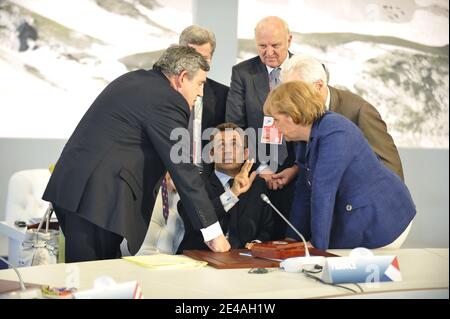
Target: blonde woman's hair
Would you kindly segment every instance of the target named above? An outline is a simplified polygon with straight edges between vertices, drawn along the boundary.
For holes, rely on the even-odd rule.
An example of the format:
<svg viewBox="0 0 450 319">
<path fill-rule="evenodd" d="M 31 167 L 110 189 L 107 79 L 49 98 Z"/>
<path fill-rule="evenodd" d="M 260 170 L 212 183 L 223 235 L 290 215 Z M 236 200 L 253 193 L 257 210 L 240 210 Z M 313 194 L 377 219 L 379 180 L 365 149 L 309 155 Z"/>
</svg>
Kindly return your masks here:
<svg viewBox="0 0 450 319">
<path fill-rule="evenodd" d="M 282 84 L 270 92 L 264 105 L 264 113 L 271 116 L 276 113 L 280 113 L 291 117 L 296 124 L 305 125 L 309 125 L 319 118 L 325 113 L 325 109 L 323 99 L 319 92 L 310 85 L 301 81 L 290 81 Z"/>
</svg>

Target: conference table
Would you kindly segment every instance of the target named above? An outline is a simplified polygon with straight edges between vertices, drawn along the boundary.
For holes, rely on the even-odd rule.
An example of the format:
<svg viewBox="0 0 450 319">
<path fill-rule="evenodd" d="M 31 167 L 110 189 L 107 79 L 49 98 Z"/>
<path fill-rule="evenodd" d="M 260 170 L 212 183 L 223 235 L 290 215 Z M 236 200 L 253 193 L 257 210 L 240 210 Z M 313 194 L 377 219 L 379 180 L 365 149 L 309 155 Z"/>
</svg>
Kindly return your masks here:
<svg viewBox="0 0 450 319">
<path fill-rule="evenodd" d="M 449 298 L 449 257 L 448 248 L 427 248 L 423 249 L 373 250 L 374 255 L 394 255 L 398 257 L 402 278 L 401 282 L 388 282 L 360 284 L 363 292 L 356 293 L 337 287 L 323 284 L 300 273 L 290 273 L 278 268 L 267 268 L 269 272 L 259 274 L 249 273 L 249 269 L 217 269 L 209 266 L 193 269 L 149 269 L 122 259 L 28 267 L 18 268 L 25 282 L 61 287 L 66 286 L 68 276 L 75 271 L 79 277 L 79 291 L 92 289 L 94 280 L 102 276 L 110 276 L 117 284 L 136 280 L 140 284 L 144 298 L 175 299 L 260 299 L 336 298 Z M 0 280 L 18 280 L 12 269 L 0 270 Z M 351 250 L 329 250 L 329 252 L 342 256 L 347 256 Z M 345 286 L 356 288 L 351 283 Z"/>
</svg>

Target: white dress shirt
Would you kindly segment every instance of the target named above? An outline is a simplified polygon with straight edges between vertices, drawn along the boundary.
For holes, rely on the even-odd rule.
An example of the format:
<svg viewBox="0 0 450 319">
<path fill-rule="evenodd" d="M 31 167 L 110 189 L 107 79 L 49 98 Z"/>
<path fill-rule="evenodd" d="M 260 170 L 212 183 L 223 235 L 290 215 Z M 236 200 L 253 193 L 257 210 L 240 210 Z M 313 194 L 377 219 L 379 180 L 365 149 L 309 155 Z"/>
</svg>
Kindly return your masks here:
<svg viewBox="0 0 450 319">
<path fill-rule="evenodd" d="M 215 173 L 221 183 L 225 187 L 225 191 L 220 197 L 220 199 L 225 211 L 227 212 L 240 200 L 231 190 L 228 182 L 232 177 L 224 173 L 215 170 Z M 208 241 L 217 237 L 224 233 L 221 228 L 219 221 L 206 228 L 201 229 L 201 231 L 205 241 Z"/>
<path fill-rule="evenodd" d="M 192 146 L 193 144 L 193 163 L 201 169 L 199 170 L 203 170 L 202 157 L 202 116 L 203 106 L 202 97 L 197 97 L 194 107 L 194 111 L 193 128 L 192 137 L 193 141 Z"/>
</svg>

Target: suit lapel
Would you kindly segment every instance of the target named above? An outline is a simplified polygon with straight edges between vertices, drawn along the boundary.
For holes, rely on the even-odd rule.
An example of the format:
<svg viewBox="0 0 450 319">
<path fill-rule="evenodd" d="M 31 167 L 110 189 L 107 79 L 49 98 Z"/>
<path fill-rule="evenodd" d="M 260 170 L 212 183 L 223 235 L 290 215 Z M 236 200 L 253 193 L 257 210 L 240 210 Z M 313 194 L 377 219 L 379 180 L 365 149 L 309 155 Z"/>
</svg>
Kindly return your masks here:
<svg viewBox="0 0 450 319">
<path fill-rule="evenodd" d="M 224 188 L 214 171 L 210 174 L 209 178 L 209 182 L 215 194 L 216 194 L 219 196 L 223 193 L 225 189 Z"/>
<path fill-rule="evenodd" d="M 330 95 L 330 111 L 332 111 L 338 113 L 343 113 L 339 110 L 341 109 L 341 105 L 339 97 L 337 92 L 336 89 L 330 86 L 327 87 L 329 87 Z"/>
<path fill-rule="evenodd" d="M 216 111 L 214 107 L 216 104 L 216 98 L 213 90 L 209 83 L 208 78 L 204 86 L 203 106 L 202 113 L 202 132 L 206 129 L 212 126 L 212 124 L 211 124 L 214 120 Z"/>
<path fill-rule="evenodd" d="M 253 80 L 256 94 L 262 105 L 263 105 L 267 97 L 269 90 L 269 80 L 268 76 L 267 69 L 263 63 L 261 62 L 259 58 L 258 57 L 253 75 Z"/>
<path fill-rule="evenodd" d="M 224 186 L 222 184 L 217 176 L 213 170 L 210 177 L 209 178 L 209 182 L 212 189 L 210 189 L 214 192 L 214 196 L 219 196 L 223 194 L 225 190 Z M 219 220 L 222 229 L 225 232 L 229 231 L 230 227 L 231 217 L 232 214 L 231 210 L 232 210 L 237 206 L 235 205 L 235 206 Z"/>
<path fill-rule="evenodd" d="M 307 144 L 306 142 L 305 159 L 305 163 L 308 163 L 308 159 L 309 155 L 311 149 L 314 148 L 314 144 L 317 143 L 317 135 L 316 137 L 317 128 L 324 116 L 326 116 L 327 112 L 322 116 L 322 117 L 314 122 L 311 128 L 310 137 L 310 138 Z M 330 103 L 330 108 L 331 106 L 331 101 Z"/>
<path fill-rule="evenodd" d="M 314 141 L 310 140 L 309 143 L 307 143 L 305 147 L 306 147 L 305 154 L 305 163 L 308 163 L 308 158 L 310 151 L 312 145 Z"/>
<path fill-rule="evenodd" d="M 313 123 L 310 134 L 310 139 L 308 143 L 306 144 L 305 159 L 305 163 L 308 162 L 308 157 L 311 149 L 315 149 L 315 144 L 317 143 L 318 139 L 318 127 L 323 119 L 331 113 L 327 110 L 324 115 Z M 330 102 L 330 109 L 331 107 L 331 100 Z"/>
<path fill-rule="evenodd" d="M 250 188 L 248 191 L 240 195 L 239 201 L 235 206 L 237 210 L 235 216 L 236 214 L 235 221 L 237 222 L 241 219 L 247 210 L 246 211 L 246 207 L 249 201 L 248 200 L 249 192 L 250 194 L 251 190 Z"/>
<path fill-rule="evenodd" d="M 256 94 L 262 105 L 264 104 L 270 90 L 269 81 L 269 77 L 268 73 L 267 68 L 261 61 L 259 57 L 256 59 L 255 68 L 253 74 L 253 80 Z M 290 51 L 289 53 L 289 58 L 293 55 Z"/>
</svg>

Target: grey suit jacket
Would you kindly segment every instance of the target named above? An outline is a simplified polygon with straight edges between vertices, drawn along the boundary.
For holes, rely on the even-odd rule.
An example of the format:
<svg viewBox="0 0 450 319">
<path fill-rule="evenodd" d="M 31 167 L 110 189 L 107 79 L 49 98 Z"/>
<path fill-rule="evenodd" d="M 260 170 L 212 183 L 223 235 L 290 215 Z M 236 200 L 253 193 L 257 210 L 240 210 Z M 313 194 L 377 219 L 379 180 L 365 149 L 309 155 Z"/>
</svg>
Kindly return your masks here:
<svg viewBox="0 0 450 319">
<path fill-rule="evenodd" d="M 243 128 L 251 127 L 256 129 L 262 127 L 264 114 L 263 113 L 263 106 L 269 92 L 269 80 L 266 66 L 261 61 L 259 56 L 250 59 L 233 66 L 232 71 L 232 75 L 230 89 L 228 96 L 226 108 L 226 120 L 234 123 Z"/>
<path fill-rule="evenodd" d="M 358 126 L 369 143 L 372 149 L 379 158 L 388 168 L 399 176 L 403 181 L 404 178 L 402 166 L 399 154 L 393 139 L 387 131 L 386 123 L 382 119 L 376 108 L 359 96 L 348 91 L 340 90 L 329 86 L 330 92 L 330 110 L 344 116 Z"/>
<path fill-rule="evenodd" d="M 172 130 L 181 127 L 187 128 L 190 110 L 183 96 L 170 87 L 170 83 L 164 75 L 157 71 L 138 70 L 124 75 L 110 83 L 94 102 L 79 123 L 66 145 L 57 163 L 43 196 L 43 199 L 72 212 L 105 229 L 123 236 L 127 239 L 131 254 L 137 253 L 145 237 L 155 200 L 163 174 L 168 169 L 196 229 L 207 227 L 218 221 L 201 178 L 195 166 L 189 162 L 189 153 L 185 158 L 186 162 L 177 164 L 171 158 L 171 148 L 177 142 L 169 138 Z"/>
</svg>

